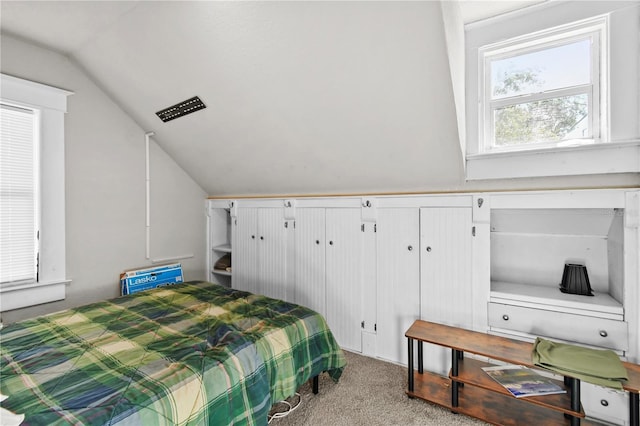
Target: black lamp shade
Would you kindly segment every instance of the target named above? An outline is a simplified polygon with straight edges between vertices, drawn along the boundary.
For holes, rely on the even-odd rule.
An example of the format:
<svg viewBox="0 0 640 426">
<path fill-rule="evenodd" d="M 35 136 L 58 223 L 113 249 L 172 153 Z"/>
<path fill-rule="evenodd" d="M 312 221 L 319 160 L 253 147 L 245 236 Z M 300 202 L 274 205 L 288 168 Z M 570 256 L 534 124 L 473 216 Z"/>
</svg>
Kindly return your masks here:
<svg viewBox="0 0 640 426">
<path fill-rule="evenodd" d="M 586 266 L 578 264 L 567 263 L 565 264 L 560 289 L 564 293 L 593 296 L 593 293 L 590 284 L 587 271 Z"/>
</svg>

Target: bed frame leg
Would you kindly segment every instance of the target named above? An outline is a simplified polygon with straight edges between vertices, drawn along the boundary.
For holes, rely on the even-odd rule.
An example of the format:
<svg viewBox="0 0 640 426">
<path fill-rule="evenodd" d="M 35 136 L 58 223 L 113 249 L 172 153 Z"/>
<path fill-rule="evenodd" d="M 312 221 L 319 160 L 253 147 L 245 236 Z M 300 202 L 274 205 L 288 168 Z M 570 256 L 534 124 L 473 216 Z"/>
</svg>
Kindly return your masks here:
<svg viewBox="0 0 640 426">
<path fill-rule="evenodd" d="M 318 394 L 319 390 L 319 376 L 317 375 L 312 378 L 312 388 L 313 394 Z"/>
</svg>

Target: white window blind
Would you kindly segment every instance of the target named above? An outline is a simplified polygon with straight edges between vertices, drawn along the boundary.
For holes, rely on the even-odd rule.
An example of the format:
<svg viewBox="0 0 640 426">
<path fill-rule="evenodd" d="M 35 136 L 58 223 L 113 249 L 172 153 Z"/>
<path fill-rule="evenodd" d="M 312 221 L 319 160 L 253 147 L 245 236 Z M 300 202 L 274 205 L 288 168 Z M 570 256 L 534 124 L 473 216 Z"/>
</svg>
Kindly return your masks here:
<svg viewBox="0 0 640 426">
<path fill-rule="evenodd" d="M 30 110 L 4 104 L 0 104 L 0 130 L 0 250 L 1 254 L 0 273 L 0 284 L 32 282 L 37 281 L 38 225 L 38 158 L 36 126 L 36 113 Z"/>
</svg>

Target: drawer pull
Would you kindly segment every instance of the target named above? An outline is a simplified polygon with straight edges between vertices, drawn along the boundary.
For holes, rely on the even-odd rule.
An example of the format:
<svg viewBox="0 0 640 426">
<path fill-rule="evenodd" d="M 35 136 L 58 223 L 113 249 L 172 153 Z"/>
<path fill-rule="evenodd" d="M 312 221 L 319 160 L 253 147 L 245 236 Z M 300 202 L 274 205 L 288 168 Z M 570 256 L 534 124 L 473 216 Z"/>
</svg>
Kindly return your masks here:
<svg viewBox="0 0 640 426">
<path fill-rule="evenodd" d="M 607 331 L 605 330 L 600 330 L 599 333 L 600 336 L 603 337 L 607 337 L 608 335 Z"/>
<path fill-rule="evenodd" d="M 600 402 L 602 406 L 607 407 L 609 404 L 607 400 L 603 399 Z"/>
<path fill-rule="evenodd" d="M 503 314 L 502 318 L 504 321 L 508 321 L 509 320 L 509 316 L 507 314 Z"/>
</svg>

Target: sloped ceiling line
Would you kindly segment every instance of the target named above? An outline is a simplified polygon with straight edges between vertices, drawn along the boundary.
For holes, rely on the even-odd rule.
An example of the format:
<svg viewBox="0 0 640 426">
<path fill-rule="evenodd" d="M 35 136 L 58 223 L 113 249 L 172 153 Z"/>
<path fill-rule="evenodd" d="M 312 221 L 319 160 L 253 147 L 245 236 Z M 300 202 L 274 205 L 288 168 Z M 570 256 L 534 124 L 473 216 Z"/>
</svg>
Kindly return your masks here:
<svg viewBox="0 0 640 426">
<path fill-rule="evenodd" d="M 154 129 L 154 139 L 209 195 L 254 195 L 280 193 L 363 193 L 456 188 L 464 182 L 463 159 L 442 15 L 439 2 L 177 2 L 131 1 L 127 2 L 20 1 L 0 3 L 3 30 L 67 53 L 142 129 Z M 188 99 L 196 92 L 206 101 L 207 109 L 159 126 L 155 112 L 179 99 Z"/>
</svg>

